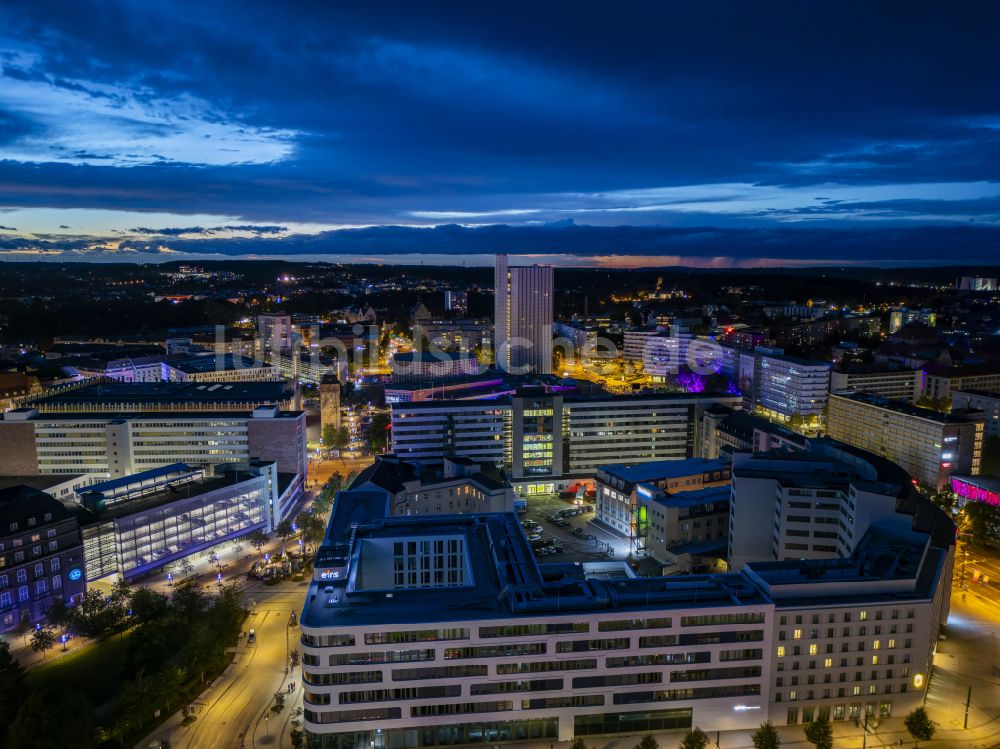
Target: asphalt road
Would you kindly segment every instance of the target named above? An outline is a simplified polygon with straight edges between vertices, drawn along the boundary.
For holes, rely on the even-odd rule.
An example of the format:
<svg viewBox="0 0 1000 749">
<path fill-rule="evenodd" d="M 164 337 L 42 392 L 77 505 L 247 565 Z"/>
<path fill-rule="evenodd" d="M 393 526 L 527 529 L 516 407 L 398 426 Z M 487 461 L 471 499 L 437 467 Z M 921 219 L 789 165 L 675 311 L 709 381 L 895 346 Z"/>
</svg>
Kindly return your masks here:
<svg viewBox="0 0 1000 749">
<path fill-rule="evenodd" d="M 246 595 L 256 601 L 256 607 L 244 624 L 244 630 L 256 629 L 257 643 L 248 646 L 244 640 L 235 648 L 234 663 L 193 703 L 196 719 L 190 726 L 182 726 L 180 713 L 171 717 L 164 725 L 137 744 L 137 749 L 147 749 L 156 740 L 166 736 L 174 749 L 247 749 L 288 746 L 288 732 L 297 707 L 302 706 L 302 687 L 299 671 L 285 672 L 290 651 L 298 645 L 299 629 L 287 627 L 292 611 L 299 615 L 308 583 L 283 583 L 269 587 L 258 583 L 244 587 Z M 284 711 L 277 714 L 271 712 L 275 692 L 285 691 L 288 681 L 297 681 L 296 693 L 286 695 Z"/>
</svg>

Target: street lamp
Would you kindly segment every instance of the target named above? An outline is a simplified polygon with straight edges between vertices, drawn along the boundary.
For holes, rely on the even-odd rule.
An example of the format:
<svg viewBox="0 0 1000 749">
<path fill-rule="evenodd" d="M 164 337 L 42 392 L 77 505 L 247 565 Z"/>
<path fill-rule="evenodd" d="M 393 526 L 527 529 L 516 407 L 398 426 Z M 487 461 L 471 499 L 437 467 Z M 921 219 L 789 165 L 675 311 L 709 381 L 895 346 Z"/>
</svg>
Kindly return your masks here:
<svg viewBox="0 0 1000 749">
<path fill-rule="evenodd" d="M 173 582 L 173 578 L 172 574 L 168 572 L 167 575 L 167 579 L 169 587 L 170 585 L 171 587 Z"/>
</svg>

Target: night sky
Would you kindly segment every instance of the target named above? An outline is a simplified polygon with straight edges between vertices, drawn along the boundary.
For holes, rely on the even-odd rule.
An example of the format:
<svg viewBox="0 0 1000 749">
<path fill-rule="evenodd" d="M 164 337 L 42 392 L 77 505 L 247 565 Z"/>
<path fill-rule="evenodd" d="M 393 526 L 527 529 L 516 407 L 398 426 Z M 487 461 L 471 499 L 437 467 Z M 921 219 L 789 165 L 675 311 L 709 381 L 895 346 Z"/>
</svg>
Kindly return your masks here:
<svg viewBox="0 0 1000 749">
<path fill-rule="evenodd" d="M 81 2 L 34 0 L 0 6 L 0 259 L 178 259 L 224 255 L 484 262 L 486 253 L 506 250 L 561 264 L 661 264 L 1000 263 L 1000 3 L 819 2 L 453 2 Z"/>
</svg>

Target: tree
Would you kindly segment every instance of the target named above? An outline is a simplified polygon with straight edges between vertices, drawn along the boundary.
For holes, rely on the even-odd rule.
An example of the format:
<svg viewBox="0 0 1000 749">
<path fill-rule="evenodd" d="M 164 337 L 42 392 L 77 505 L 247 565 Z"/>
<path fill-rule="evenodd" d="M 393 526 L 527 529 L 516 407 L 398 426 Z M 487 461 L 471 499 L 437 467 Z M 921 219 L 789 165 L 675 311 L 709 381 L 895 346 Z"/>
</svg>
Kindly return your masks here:
<svg viewBox="0 0 1000 749">
<path fill-rule="evenodd" d="M 260 554 L 263 546 L 266 545 L 268 539 L 266 533 L 262 530 L 258 529 L 249 534 L 248 539 L 251 546 Z"/>
<path fill-rule="evenodd" d="M 276 714 L 280 713 L 283 709 L 285 705 L 285 693 L 279 692 L 274 694 L 274 703 L 271 707 L 271 711 Z"/>
<path fill-rule="evenodd" d="M 779 735 L 771 721 L 767 721 L 752 733 L 752 741 L 755 749 L 779 749 L 781 741 Z"/>
<path fill-rule="evenodd" d="M 14 631 L 15 636 L 22 637 L 24 645 L 27 645 L 28 637 L 31 633 L 33 629 L 32 623 L 27 611 L 22 611 L 22 613 L 18 624 Z"/>
<path fill-rule="evenodd" d="M 390 418 L 388 413 L 384 411 L 377 411 L 372 414 L 370 423 L 368 429 L 368 442 L 370 449 L 373 453 L 380 453 L 385 451 L 388 441 L 388 432 L 390 424 Z"/>
<path fill-rule="evenodd" d="M 920 740 L 929 741 L 932 739 L 936 731 L 937 724 L 931 719 L 923 706 L 914 709 L 904 717 L 904 724 L 906 728 L 915 741 L 915 747 Z"/>
<path fill-rule="evenodd" d="M 974 539 L 980 544 L 990 546 L 1000 546 L 1000 506 L 990 504 L 986 502 L 969 501 L 964 504 L 964 512 L 969 524 L 969 530 Z"/>
<path fill-rule="evenodd" d="M 709 742 L 709 738 L 707 734 L 699 728 L 695 727 L 685 733 L 679 745 L 680 749 L 705 749 Z"/>
<path fill-rule="evenodd" d="M 298 667 L 301 661 L 301 654 L 299 650 L 294 647 L 290 652 L 289 656 L 290 662 L 291 667 L 294 668 Z"/>
<path fill-rule="evenodd" d="M 185 557 L 179 561 L 178 565 L 181 572 L 185 575 L 189 575 L 194 572 L 194 567 L 192 563 L 189 558 Z"/>
<path fill-rule="evenodd" d="M 588 746 L 585 740 L 581 737 L 576 737 L 573 741 L 571 745 L 570 749 L 588 749 Z"/>
<path fill-rule="evenodd" d="M 10 746 L 20 749 L 91 749 L 96 745 L 95 734 L 94 709 L 79 690 L 63 689 L 52 687 L 44 687 L 31 691 L 10 727 Z"/>
<path fill-rule="evenodd" d="M 293 524 L 290 518 L 286 518 L 280 521 L 275 530 L 278 537 L 284 542 L 293 535 Z"/>
<path fill-rule="evenodd" d="M 333 444 L 334 447 L 341 450 L 347 448 L 350 442 L 350 433 L 348 429 L 345 425 L 342 425 L 337 428 L 334 435 Z"/>
<path fill-rule="evenodd" d="M 321 443 L 328 448 L 334 447 L 336 440 L 336 427 L 332 424 L 327 424 L 322 427 L 321 438 Z"/>
<path fill-rule="evenodd" d="M 12 657 L 8 643 L 4 640 L 0 640 L 0 746 L 7 746 L 7 731 L 24 699 L 27 687 L 25 672 L 17 660 Z"/>
<path fill-rule="evenodd" d="M 244 547 L 239 541 L 238 539 L 235 539 L 229 543 L 232 550 L 234 559 L 236 559 L 242 551 Z"/>
<path fill-rule="evenodd" d="M 298 524 L 301 530 L 303 539 L 305 543 L 310 544 L 314 543 L 322 538 L 325 532 L 325 525 L 321 519 L 314 513 L 304 512 L 298 518 Z"/>
<path fill-rule="evenodd" d="M 641 740 L 636 745 L 634 749 L 660 749 L 659 745 L 652 734 L 648 734 L 643 736 Z"/>
<path fill-rule="evenodd" d="M 828 720 L 824 719 L 820 719 L 805 725 L 804 730 L 806 739 L 818 749 L 833 749 L 833 736 L 832 727 Z"/>
<path fill-rule="evenodd" d="M 303 749 L 305 745 L 305 736 L 303 731 L 297 727 L 293 727 L 290 732 L 289 737 L 292 749 Z"/>
<path fill-rule="evenodd" d="M 55 642 L 55 636 L 51 628 L 47 625 L 36 627 L 31 636 L 31 647 L 34 652 L 43 652 L 43 659 L 47 650 L 52 648 Z"/>
<path fill-rule="evenodd" d="M 141 587 L 132 592 L 129 602 L 129 606 L 133 613 L 134 619 L 137 625 L 142 625 L 165 617 L 169 609 L 169 600 L 166 595 L 145 587 Z"/>
</svg>

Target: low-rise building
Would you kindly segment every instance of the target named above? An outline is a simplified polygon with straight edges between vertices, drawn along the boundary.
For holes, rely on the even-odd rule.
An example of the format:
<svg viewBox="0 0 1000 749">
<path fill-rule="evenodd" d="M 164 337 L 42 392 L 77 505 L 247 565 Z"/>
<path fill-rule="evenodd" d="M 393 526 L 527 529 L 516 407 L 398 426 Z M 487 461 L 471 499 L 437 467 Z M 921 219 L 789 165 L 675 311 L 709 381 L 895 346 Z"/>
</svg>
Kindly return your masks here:
<svg viewBox="0 0 1000 749">
<path fill-rule="evenodd" d="M 930 365 L 924 367 L 923 397 L 943 400 L 951 398 L 954 391 L 973 391 L 1000 392 L 1000 364 L 986 363 L 954 366 Z"/>
</svg>

